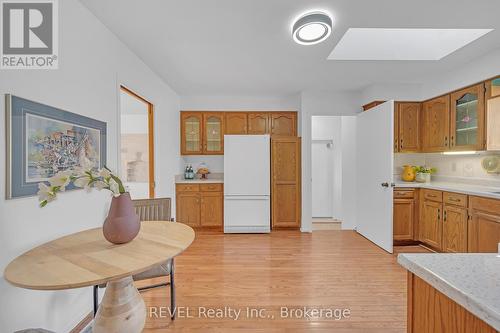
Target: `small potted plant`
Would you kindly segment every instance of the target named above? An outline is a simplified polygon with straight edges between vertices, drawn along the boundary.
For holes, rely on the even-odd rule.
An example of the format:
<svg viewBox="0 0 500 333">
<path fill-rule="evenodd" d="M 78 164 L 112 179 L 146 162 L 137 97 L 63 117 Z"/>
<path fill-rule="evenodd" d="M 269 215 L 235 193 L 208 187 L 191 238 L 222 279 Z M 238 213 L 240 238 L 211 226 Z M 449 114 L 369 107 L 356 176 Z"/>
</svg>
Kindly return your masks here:
<svg viewBox="0 0 500 333">
<path fill-rule="evenodd" d="M 435 168 L 431 168 L 424 166 L 415 166 L 414 169 L 416 174 L 415 181 L 418 182 L 423 183 L 427 183 L 431 181 L 431 174 L 435 173 L 437 171 Z"/>
<path fill-rule="evenodd" d="M 52 177 L 48 179 L 48 184 L 44 182 L 39 183 L 39 189 L 38 194 L 40 207 L 44 207 L 49 203 L 57 198 L 57 194 L 64 191 L 69 184 L 73 184 L 75 187 L 84 188 L 89 191 L 93 188 L 100 190 L 109 190 L 113 196 L 108 215 L 103 225 L 103 234 L 106 239 L 112 243 L 117 244 L 121 244 L 129 242 L 135 238 L 139 232 L 140 228 L 140 223 L 138 215 L 136 214 L 129 194 L 125 189 L 121 180 L 106 167 L 98 170 L 94 168 L 92 164 L 88 159 L 84 158 L 80 163 L 80 167 L 58 172 Z"/>
</svg>

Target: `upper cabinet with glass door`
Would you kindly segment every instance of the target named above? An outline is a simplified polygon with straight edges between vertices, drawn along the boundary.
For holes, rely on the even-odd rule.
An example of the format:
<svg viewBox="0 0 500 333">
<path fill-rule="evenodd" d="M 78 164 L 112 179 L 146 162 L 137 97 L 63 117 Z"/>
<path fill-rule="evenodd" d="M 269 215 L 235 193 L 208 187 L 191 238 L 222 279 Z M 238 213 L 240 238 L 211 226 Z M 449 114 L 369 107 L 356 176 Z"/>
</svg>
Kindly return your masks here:
<svg viewBox="0 0 500 333">
<path fill-rule="evenodd" d="M 478 84 L 455 92 L 451 94 L 450 136 L 449 147 L 450 150 L 480 150 L 484 149 L 485 140 L 484 132 L 485 128 L 484 93 L 484 84 Z"/>
<path fill-rule="evenodd" d="M 202 131 L 203 118 L 201 113 L 197 112 L 181 112 L 181 155 L 198 155 L 203 154 Z"/>
<path fill-rule="evenodd" d="M 492 151 L 500 151 L 500 77 L 498 77 L 493 79 L 486 82 L 486 118 L 487 120 L 486 149 Z"/>
<path fill-rule="evenodd" d="M 204 134 L 204 139 L 203 150 L 204 154 L 213 154 L 211 155 L 223 154 L 224 150 L 223 142 L 224 136 L 224 113 L 218 112 L 203 112 Z"/>
</svg>

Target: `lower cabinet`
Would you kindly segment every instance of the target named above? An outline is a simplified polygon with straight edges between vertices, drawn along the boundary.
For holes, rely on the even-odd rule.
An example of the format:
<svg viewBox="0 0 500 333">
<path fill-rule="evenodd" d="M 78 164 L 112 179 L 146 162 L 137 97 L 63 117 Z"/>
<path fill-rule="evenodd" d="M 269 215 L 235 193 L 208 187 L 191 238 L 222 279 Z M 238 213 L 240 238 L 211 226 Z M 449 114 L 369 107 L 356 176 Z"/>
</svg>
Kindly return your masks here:
<svg viewBox="0 0 500 333">
<path fill-rule="evenodd" d="M 430 285 L 422 279 L 411 273 L 408 273 L 408 295 L 407 299 L 408 323 L 407 333 L 471 333 L 475 332 L 488 333 L 495 333 L 497 331 L 480 319 Z"/>
<path fill-rule="evenodd" d="M 463 253 L 467 252 L 467 230 L 468 212 L 466 208 L 448 205 L 446 203 L 444 206 L 442 248 L 442 252 L 448 252 Z"/>
<path fill-rule="evenodd" d="M 442 204 L 443 196 L 441 191 L 425 189 L 421 189 L 421 210 L 419 230 L 419 240 L 426 245 L 436 250 L 440 251 L 442 246 L 442 233 L 443 231 L 442 224 L 443 202 Z"/>
<path fill-rule="evenodd" d="M 495 253 L 498 251 L 498 243 L 500 243 L 500 200 L 490 199 L 488 198 L 469 196 L 470 217 L 468 227 L 468 252 Z"/>
<path fill-rule="evenodd" d="M 403 189 L 396 188 L 394 191 L 393 220 L 393 239 L 395 244 L 406 242 L 411 242 L 414 240 L 417 215 L 417 190 L 413 189 Z"/>
<path fill-rule="evenodd" d="M 182 223 L 195 227 L 200 226 L 200 193 L 182 192 L 177 192 L 176 197 L 176 221 Z"/>
<path fill-rule="evenodd" d="M 222 226 L 223 214 L 223 196 L 222 192 L 201 192 L 200 209 L 200 215 L 201 217 L 200 222 L 201 226 L 206 227 L 217 227 Z"/>
<path fill-rule="evenodd" d="M 177 222 L 184 223 L 193 227 L 218 227 L 222 228 L 223 224 L 223 184 L 176 184 L 176 218 Z"/>
<path fill-rule="evenodd" d="M 436 251 L 454 253 L 497 253 L 500 240 L 500 200 L 485 197 L 469 196 L 464 194 L 427 189 L 395 188 L 394 193 L 393 228 L 393 237 L 395 245 L 407 245 L 412 240 L 418 241 Z"/>
</svg>

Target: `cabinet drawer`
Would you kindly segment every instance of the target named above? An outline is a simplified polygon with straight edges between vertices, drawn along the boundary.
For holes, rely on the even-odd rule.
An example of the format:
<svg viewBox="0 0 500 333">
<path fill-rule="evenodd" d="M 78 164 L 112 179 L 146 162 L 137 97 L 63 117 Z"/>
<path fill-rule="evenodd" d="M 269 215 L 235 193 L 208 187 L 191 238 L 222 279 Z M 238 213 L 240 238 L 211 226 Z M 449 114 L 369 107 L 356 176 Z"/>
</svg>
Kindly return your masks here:
<svg viewBox="0 0 500 333">
<path fill-rule="evenodd" d="M 496 199 L 489 198 L 483 197 L 469 196 L 469 208 L 475 211 L 481 211 L 497 215 L 500 215 L 500 200 Z"/>
<path fill-rule="evenodd" d="M 205 192 L 222 192 L 222 184 L 216 183 L 212 183 L 210 184 L 200 184 L 200 191 Z"/>
<path fill-rule="evenodd" d="M 424 199 L 427 200 L 439 202 L 442 202 L 443 197 L 443 193 L 441 191 L 425 189 L 424 188 L 423 193 Z"/>
<path fill-rule="evenodd" d="M 462 207 L 467 207 L 467 195 L 463 194 L 444 192 L 443 195 L 443 199 L 444 203 L 452 205 L 454 205 Z"/>
<path fill-rule="evenodd" d="M 393 194 L 395 199 L 406 198 L 410 199 L 414 198 L 414 193 L 415 193 L 413 189 L 403 189 L 397 188 L 395 189 Z"/>
<path fill-rule="evenodd" d="M 197 184 L 176 184 L 176 190 L 179 192 L 198 192 L 200 189 L 199 185 Z"/>
</svg>

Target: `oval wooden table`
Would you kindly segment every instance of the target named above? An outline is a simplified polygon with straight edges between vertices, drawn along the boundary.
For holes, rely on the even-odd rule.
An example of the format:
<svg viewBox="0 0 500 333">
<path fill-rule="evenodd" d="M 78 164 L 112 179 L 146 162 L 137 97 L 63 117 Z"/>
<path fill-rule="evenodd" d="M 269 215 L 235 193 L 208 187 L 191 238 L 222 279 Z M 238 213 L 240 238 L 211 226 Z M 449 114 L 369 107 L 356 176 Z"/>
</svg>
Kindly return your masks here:
<svg viewBox="0 0 500 333">
<path fill-rule="evenodd" d="M 139 333 L 144 328 L 146 317 L 145 303 L 133 283 L 132 275 L 143 272 L 181 253 L 193 242 L 195 235 L 193 229 L 184 224 L 164 221 L 150 221 L 142 223 L 140 233 L 132 242 L 115 246 L 104 239 L 101 228 L 92 229 L 66 236 L 39 246 L 23 254 L 11 262 L 4 271 L 4 276 L 7 281 L 18 287 L 39 290 L 57 290 L 77 288 L 107 283 L 106 290 L 93 324 L 93 333 Z"/>
</svg>

